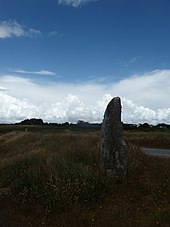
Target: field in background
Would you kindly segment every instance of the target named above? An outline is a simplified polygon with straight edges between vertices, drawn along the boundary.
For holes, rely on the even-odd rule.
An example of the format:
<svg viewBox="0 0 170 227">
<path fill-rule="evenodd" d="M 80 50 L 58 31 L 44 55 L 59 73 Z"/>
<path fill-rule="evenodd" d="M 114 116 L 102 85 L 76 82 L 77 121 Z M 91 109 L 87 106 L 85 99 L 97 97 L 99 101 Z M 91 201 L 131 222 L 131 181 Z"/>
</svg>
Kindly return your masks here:
<svg viewBox="0 0 170 227">
<path fill-rule="evenodd" d="M 164 158 L 152 157 L 142 153 L 137 145 L 151 146 L 169 148 L 170 146 L 170 138 L 168 132 L 139 132 L 125 131 L 125 139 L 128 146 L 128 174 L 126 182 L 119 184 L 114 184 L 103 177 L 100 171 L 100 131 L 74 130 L 62 129 L 40 126 L 29 126 L 26 133 L 24 126 L 12 126 L 0 126 L 0 217 L 0 226 L 93 226 L 169 226 L 170 218 L 170 159 Z"/>
</svg>

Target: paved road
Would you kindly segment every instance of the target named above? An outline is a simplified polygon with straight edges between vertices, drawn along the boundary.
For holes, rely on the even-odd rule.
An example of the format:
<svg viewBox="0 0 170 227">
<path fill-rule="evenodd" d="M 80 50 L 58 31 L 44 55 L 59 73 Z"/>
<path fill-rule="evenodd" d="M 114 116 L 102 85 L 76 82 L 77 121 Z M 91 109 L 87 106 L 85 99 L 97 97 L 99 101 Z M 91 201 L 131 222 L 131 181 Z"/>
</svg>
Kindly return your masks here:
<svg viewBox="0 0 170 227">
<path fill-rule="evenodd" d="M 168 149 L 163 149 L 151 148 L 147 148 L 143 147 L 141 148 L 145 153 L 158 156 L 170 157 L 170 150 Z"/>
</svg>

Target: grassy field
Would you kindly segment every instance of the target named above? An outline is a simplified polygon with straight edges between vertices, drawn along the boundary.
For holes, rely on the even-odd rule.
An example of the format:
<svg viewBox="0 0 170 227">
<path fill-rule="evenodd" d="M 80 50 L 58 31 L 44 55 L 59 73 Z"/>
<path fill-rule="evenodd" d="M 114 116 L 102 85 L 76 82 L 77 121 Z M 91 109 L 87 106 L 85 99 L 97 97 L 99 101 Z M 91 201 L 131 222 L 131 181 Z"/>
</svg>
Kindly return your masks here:
<svg viewBox="0 0 170 227">
<path fill-rule="evenodd" d="M 169 227 L 170 219 L 170 159 L 166 158 L 153 157 L 142 153 L 137 145 L 145 145 L 168 148 L 170 147 L 170 140 L 169 133 L 163 132 L 125 132 L 125 139 L 128 146 L 128 173 L 126 181 L 120 184 L 114 184 L 103 177 L 100 171 L 100 132 L 80 132 L 78 133 L 67 130 L 57 130 L 38 127 L 30 127 L 28 132 L 24 132 L 24 127 L 0 126 L 0 226 L 125 226 L 160 226 Z"/>
<path fill-rule="evenodd" d="M 141 146 L 155 148 L 161 148 L 170 149 L 170 130 L 160 130 L 156 131 L 150 131 L 146 132 L 142 131 L 125 131 L 125 140 L 129 143 L 136 144 L 134 145 Z"/>
</svg>

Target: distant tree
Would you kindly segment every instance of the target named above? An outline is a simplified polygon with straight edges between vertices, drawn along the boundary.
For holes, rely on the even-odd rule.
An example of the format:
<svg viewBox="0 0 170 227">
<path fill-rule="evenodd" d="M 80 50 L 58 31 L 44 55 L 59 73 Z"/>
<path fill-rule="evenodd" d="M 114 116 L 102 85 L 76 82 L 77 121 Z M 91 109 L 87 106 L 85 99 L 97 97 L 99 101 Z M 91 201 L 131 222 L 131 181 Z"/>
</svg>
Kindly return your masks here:
<svg viewBox="0 0 170 227">
<path fill-rule="evenodd" d="M 126 130 L 137 129 L 137 125 L 135 124 L 129 124 L 123 123 L 123 129 Z"/>
<path fill-rule="evenodd" d="M 164 123 L 160 123 L 159 125 L 158 123 L 156 127 L 159 128 L 165 128 L 163 129 L 169 128 L 167 127 L 169 126 Z"/>
<path fill-rule="evenodd" d="M 66 127 L 69 126 L 69 122 L 66 122 L 61 125 Z"/>
<path fill-rule="evenodd" d="M 78 120 L 77 123 L 79 125 L 85 125 L 89 124 L 89 123 L 82 120 Z"/>
<path fill-rule="evenodd" d="M 32 119 L 26 119 L 20 122 L 19 124 L 24 125 L 43 125 L 44 124 L 42 119 L 30 118 Z"/>
<path fill-rule="evenodd" d="M 141 124 L 137 127 L 140 129 L 147 129 L 152 128 L 150 127 L 152 126 L 147 123 L 143 123 L 145 124 Z"/>
</svg>

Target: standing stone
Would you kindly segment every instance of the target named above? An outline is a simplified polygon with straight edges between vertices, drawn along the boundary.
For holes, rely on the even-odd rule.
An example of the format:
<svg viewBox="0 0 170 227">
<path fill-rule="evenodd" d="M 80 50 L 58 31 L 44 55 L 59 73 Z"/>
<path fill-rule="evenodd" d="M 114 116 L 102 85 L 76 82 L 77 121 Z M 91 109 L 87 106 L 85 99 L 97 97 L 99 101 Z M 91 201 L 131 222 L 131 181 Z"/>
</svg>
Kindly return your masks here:
<svg viewBox="0 0 170 227">
<path fill-rule="evenodd" d="M 119 97 L 114 97 L 109 103 L 106 109 L 104 116 L 104 118 L 101 129 L 101 153 L 102 169 L 105 175 L 116 180 L 121 181 L 126 177 L 127 167 L 127 156 L 126 145 L 123 139 L 123 126 L 121 120 L 121 101 Z"/>
</svg>

